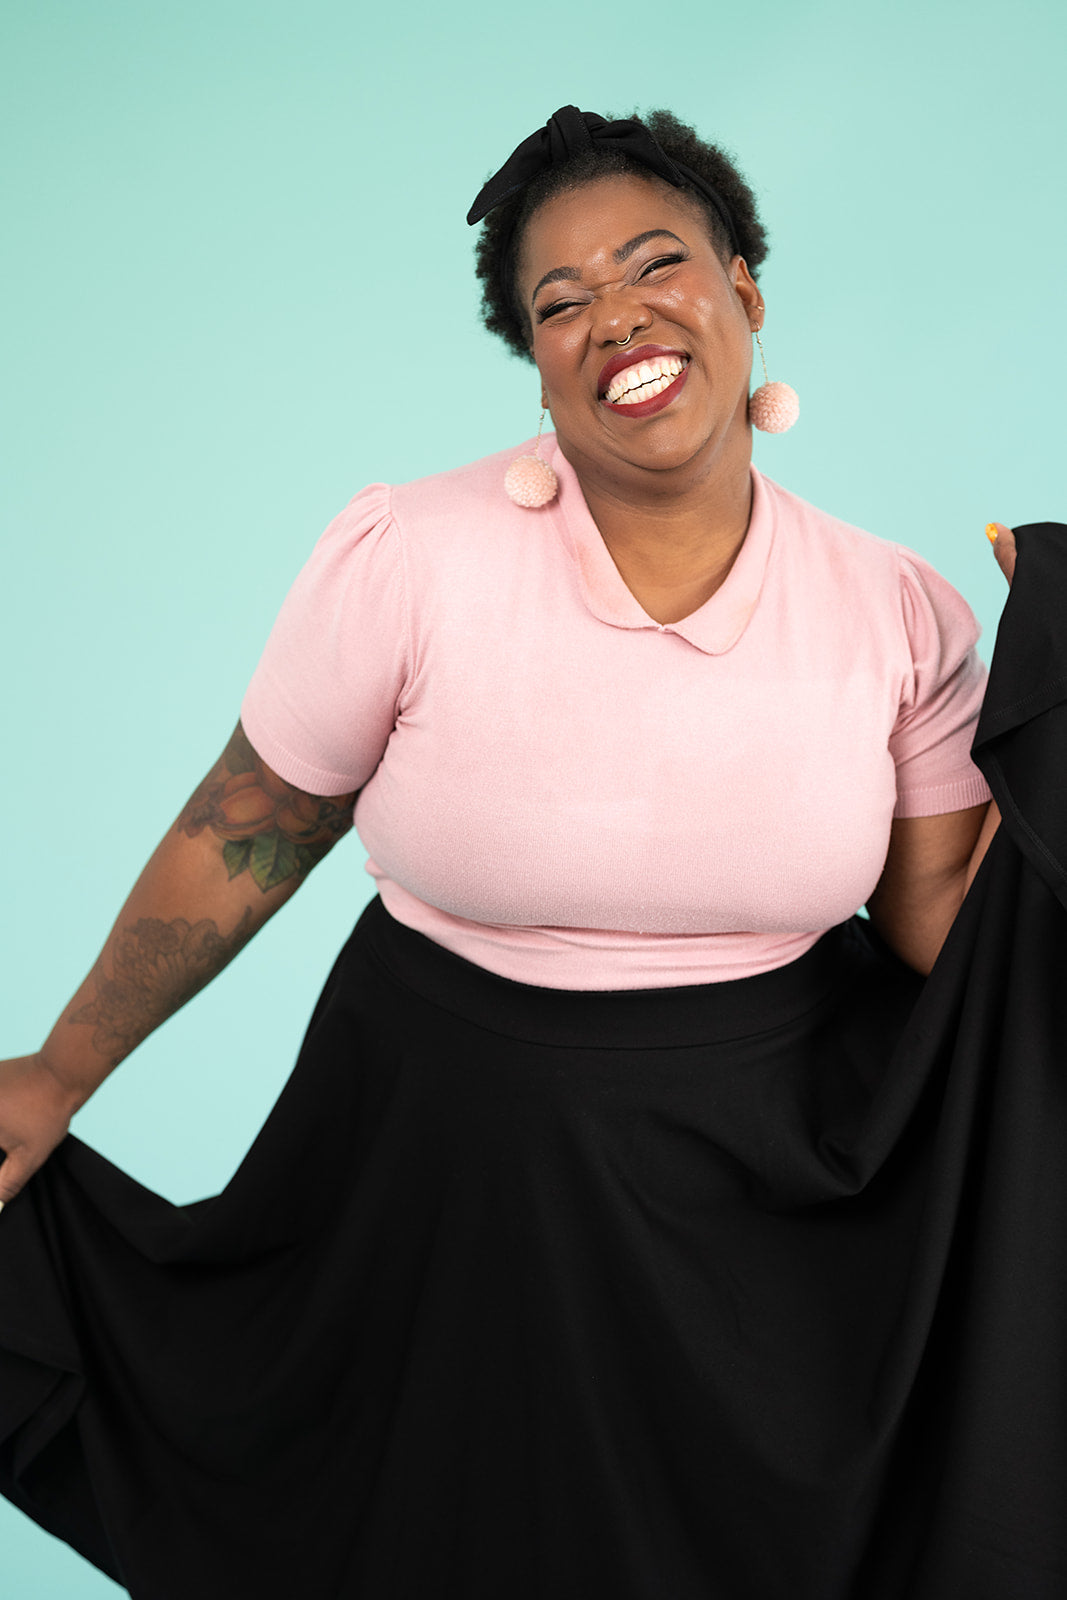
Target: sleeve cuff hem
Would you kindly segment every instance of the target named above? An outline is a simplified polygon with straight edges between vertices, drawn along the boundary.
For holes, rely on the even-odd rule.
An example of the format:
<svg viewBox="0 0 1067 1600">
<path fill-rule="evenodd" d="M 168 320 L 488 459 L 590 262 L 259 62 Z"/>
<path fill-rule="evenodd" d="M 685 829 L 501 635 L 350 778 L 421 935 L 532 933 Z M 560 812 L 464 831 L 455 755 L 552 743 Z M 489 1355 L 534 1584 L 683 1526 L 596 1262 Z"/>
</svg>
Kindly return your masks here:
<svg viewBox="0 0 1067 1600">
<path fill-rule="evenodd" d="M 991 792 L 983 777 L 976 771 L 974 775 L 951 784 L 916 788 L 899 794 L 893 814 L 894 818 L 906 818 L 941 815 L 984 804 L 991 798 Z"/>
<path fill-rule="evenodd" d="M 254 750 L 283 780 L 308 793 L 323 796 L 332 796 L 358 790 L 362 785 L 352 777 L 317 767 L 301 760 L 286 749 L 261 725 L 257 714 L 251 706 L 241 705 L 241 723 Z"/>
</svg>

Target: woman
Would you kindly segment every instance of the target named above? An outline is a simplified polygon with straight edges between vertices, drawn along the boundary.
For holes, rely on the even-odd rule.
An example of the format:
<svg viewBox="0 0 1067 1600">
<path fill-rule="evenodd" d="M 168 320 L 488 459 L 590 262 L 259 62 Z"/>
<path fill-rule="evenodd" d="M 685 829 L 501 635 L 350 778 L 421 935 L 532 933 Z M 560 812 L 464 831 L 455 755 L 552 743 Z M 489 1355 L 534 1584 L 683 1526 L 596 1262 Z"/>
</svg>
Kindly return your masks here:
<svg viewBox="0 0 1067 1600">
<path fill-rule="evenodd" d="M 553 498 L 508 471 L 514 452 L 415 484 L 365 489 L 329 528 L 285 601 L 227 747 L 145 869 L 90 976 L 39 1053 L 0 1068 L 0 1194 L 11 1204 L 0 1223 L 0 1474 L 6 1494 L 141 1597 L 615 1597 L 1001 1600 L 1063 1593 L 1062 1291 L 1051 1274 L 1065 1219 L 1056 962 L 1063 957 L 1053 735 L 1063 676 L 1055 647 L 1027 664 L 1062 557 L 1047 529 L 1032 532 L 983 719 L 985 766 L 1007 808 L 1005 829 L 969 753 L 984 686 L 968 607 L 919 557 L 838 522 L 753 471 L 748 394 L 763 237 L 749 189 L 727 160 L 665 114 L 616 125 L 566 107 L 519 149 L 476 201 L 487 323 L 535 362 L 556 430 Z M 280 1102 L 222 1196 L 176 1209 L 65 1135 L 71 1114 L 142 1037 L 223 967 L 352 824 L 352 807 L 381 891 L 337 961 Z M 995 551 L 1010 577 L 1015 539 L 999 524 Z M 878 939 L 852 918 L 866 900 Z"/>
</svg>

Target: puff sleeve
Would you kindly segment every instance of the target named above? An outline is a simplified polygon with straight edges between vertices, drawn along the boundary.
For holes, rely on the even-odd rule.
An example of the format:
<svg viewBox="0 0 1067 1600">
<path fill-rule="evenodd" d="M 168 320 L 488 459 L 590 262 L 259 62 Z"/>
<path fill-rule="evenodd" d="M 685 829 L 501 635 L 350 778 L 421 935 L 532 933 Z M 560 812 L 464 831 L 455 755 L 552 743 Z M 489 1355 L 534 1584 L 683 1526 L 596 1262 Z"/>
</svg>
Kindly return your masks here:
<svg viewBox="0 0 1067 1600">
<path fill-rule="evenodd" d="M 241 721 L 254 750 L 289 783 L 317 795 L 339 794 L 362 788 L 377 767 L 395 723 L 410 658 L 402 553 L 391 513 L 389 487 L 376 483 L 357 495 L 323 533 L 284 601 L 241 705 Z"/>
<path fill-rule="evenodd" d="M 897 787 L 896 818 L 937 815 L 981 804 L 991 797 L 987 785 L 969 755 L 984 692 L 987 673 L 974 648 L 980 631 L 971 609 L 957 591 L 923 559 L 910 551 L 899 551 L 902 619 L 911 657 L 889 746 L 896 767 Z"/>
</svg>

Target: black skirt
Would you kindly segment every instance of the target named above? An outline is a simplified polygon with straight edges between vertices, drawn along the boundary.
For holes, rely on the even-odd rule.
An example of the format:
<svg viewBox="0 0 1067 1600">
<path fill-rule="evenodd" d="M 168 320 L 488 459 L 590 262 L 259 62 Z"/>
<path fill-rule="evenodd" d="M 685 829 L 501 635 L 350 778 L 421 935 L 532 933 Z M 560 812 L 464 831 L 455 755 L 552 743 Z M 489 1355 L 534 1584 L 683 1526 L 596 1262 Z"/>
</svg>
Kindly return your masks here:
<svg viewBox="0 0 1067 1600">
<path fill-rule="evenodd" d="M 860 921 L 836 930 L 794 965 L 751 979 L 671 990 L 576 993 L 516 985 L 464 962 L 370 906 L 320 996 L 292 1078 L 230 1184 L 215 1198 L 176 1208 L 69 1136 L 0 1221 L 0 1489 L 141 1599 L 145 1600 L 870 1600 L 1065 1600 L 1067 1575 L 1067 657 L 1059 597 L 1067 594 L 1067 528 L 1027 529 L 975 749 L 1006 819 L 926 984 L 886 953 Z"/>
</svg>

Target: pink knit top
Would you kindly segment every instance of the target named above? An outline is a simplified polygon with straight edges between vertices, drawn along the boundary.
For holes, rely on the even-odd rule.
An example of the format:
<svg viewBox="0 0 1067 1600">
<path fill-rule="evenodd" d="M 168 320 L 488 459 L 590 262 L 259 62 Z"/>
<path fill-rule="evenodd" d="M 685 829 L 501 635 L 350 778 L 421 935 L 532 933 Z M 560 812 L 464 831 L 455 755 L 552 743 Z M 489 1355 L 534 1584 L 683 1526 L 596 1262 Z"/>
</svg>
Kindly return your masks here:
<svg viewBox="0 0 1067 1600">
<path fill-rule="evenodd" d="M 507 978 L 556 988 L 623 989 L 700 983 L 755 974 L 792 960 L 864 903 L 883 869 L 892 817 L 944 813 L 982 803 L 989 793 L 968 752 L 984 686 L 975 618 L 959 594 L 919 556 L 828 516 L 754 470 L 750 531 L 724 584 L 699 610 L 673 625 L 653 622 L 625 585 L 589 513 L 573 470 L 548 440 L 560 497 L 540 511 L 513 506 L 501 487 L 513 450 L 403 487 L 369 486 L 327 528 L 285 601 L 243 702 L 241 720 L 256 751 L 289 783 L 325 795 L 360 789 L 353 816 L 384 904 L 392 916 L 461 956 Z"/>
</svg>

